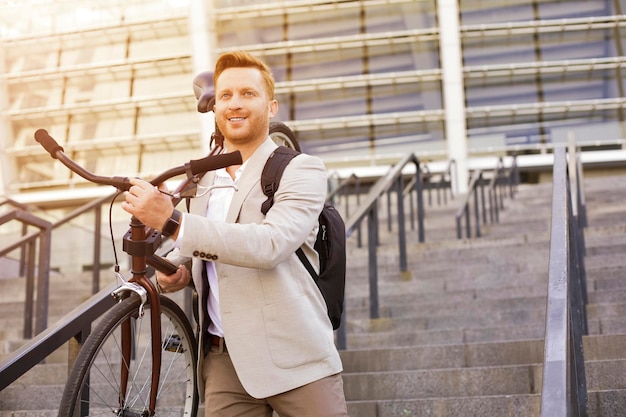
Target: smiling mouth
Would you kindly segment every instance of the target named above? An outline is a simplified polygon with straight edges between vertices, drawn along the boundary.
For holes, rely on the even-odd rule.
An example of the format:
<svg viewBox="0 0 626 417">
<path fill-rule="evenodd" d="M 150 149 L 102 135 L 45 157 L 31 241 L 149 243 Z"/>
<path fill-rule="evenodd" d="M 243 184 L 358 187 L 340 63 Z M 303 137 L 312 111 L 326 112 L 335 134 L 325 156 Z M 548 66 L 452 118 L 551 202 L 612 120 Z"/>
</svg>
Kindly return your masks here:
<svg viewBox="0 0 626 417">
<path fill-rule="evenodd" d="M 245 120 L 245 118 L 243 117 L 235 117 L 227 119 L 232 122 L 236 122 Z"/>
</svg>

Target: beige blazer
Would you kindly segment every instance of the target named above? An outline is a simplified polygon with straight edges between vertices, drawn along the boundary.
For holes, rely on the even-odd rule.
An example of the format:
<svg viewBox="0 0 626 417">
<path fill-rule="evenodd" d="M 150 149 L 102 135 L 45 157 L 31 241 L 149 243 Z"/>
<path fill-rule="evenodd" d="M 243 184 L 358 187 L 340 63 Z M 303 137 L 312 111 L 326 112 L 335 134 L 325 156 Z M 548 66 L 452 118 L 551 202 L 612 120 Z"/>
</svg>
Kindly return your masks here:
<svg viewBox="0 0 626 417">
<path fill-rule="evenodd" d="M 317 230 L 317 218 L 323 206 L 327 190 L 325 167 L 320 159 L 306 154 L 299 155 L 290 162 L 284 172 L 272 207 L 266 217 L 259 211 L 266 198 L 260 187 L 261 172 L 266 161 L 276 145 L 269 137 L 250 158 L 238 182 L 225 222 L 210 221 L 205 216 L 209 195 L 191 200 L 190 213 L 184 213 L 184 235 L 177 250 L 169 257 L 179 263 L 191 258 L 194 284 L 202 301 L 204 260 L 215 260 L 219 284 L 220 304 L 226 345 L 239 378 L 246 391 L 255 398 L 264 398 L 285 392 L 322 378 L 342 371 L 342 364 L 334 343 L 334 335 L 323 298 L 312 278 L 294 253 L 301 245 L 313 265 L 318 265 L 317 255 L 313 248 Z M 203 177 L 201 185 L 208 186 L 212 184 L 214 176 L 212 172 Z M 204 399 L 204 382 L 199 381 L 201 399 Z M 201 375 L 203 357 L 199 359 L 199 375 Z"/>
</svg>

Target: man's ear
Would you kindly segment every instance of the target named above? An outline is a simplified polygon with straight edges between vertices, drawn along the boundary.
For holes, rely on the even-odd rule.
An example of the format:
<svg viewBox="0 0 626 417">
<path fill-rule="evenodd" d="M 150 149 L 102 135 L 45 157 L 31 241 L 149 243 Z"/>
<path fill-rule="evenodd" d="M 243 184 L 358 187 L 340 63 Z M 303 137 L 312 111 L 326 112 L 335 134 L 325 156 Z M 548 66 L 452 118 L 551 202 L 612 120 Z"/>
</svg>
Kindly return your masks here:
<svg viewBox="0 0 626 417">
<path fill-rule="evenodd" d="M 278 104 L 277 100 L 271 100 L 269 103 L 269 114 L 270 118 L 271 118 L 275 117 L 278 111 Z"/>
</svg>

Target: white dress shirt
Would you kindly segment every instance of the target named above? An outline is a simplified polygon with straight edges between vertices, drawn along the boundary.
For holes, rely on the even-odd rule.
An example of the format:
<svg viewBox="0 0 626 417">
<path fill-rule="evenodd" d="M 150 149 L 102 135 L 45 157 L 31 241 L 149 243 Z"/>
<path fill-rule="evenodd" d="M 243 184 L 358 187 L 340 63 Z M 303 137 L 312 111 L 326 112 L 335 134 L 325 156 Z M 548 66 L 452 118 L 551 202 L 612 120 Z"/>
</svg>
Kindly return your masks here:
<svg viewBox="0 0 626 417">
<path fill-rule="evenodd" d="M 234 181 L 224 167 L 215 171 L 215 177 L 212 191 L 211 189 L 206 213 L 206 217 L 211 220 L 221 221 L 225 221 L 227 213 L 235 191 L 237 182 L 243 172 L 246 164 L 244 163 L 237 169 Z M 214 262 L 206 261 L 206 269 L 209 285 L 209 293 L 207 301 L 207 309 L 211 322 L 208 329 L 211 334 L 222 337 L 224 336 L 219 303 L 219 287 L 215 264 Z M 182 221 L 176 243 L 177 247 L 183 239 L 185 223 Z"/>
</svg>

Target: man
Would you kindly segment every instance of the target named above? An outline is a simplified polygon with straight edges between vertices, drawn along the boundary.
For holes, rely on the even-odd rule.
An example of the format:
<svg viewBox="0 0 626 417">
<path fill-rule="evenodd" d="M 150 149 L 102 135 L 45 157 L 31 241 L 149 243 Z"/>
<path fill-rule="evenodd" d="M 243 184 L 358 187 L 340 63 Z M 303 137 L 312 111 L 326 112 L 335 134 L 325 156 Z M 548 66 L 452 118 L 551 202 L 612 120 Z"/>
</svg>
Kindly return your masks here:
<svg viewBox="0 0 626 417">
<path fill-rule="evenodd" d="M 214 188 L 204 196 L 191 200 L 190 213 L 181 214 L 175 211 L 169 198 L 147 182 L 134 179 L 122 207 L 148 226 L 159 230 L 168 229 L 177 246 L 169 258 L 179 265 L 178 272 L 168 276 L 158 273 L 157 281 L 164 292 L 180 290 L 189 284 L 190 278 L 199 292 L 201 337 L 204 354 L 199 354 L 200 396 L 204 392 L 206 416 L 271 416 L 274 409 L 281 417 L 318 417 L 347 416 L 341 375 L 342 367 L 323 297 L 294 251 L 301 246 L 313 265 L 318 265 L 317 255 L 313 248 L 317 231 L 317 219 L 322 209 L 326 193 L 326 170 L 320 159 L 304 154 L 297 156 L 286 167 L 271 210 L 264 216 L 260 209 L 265 197 L 259 183 L 263 166 L 276 146 L 269 136 L 269 121 L 277 114 L 278 104 L 274 97 L 274 79 L 268 68 L 263 62 L 244 52 L 228 52 L 218 58 L 214 72 L 216 124 L 224 136 L 224 147 L 227 152 L 240 151 L 244 164 L 207 173 L 201 180 L 201 186 Z M 190 257 L 192 261 L 191 278 L 188 269 L 183 265 Z"/>
</svg>

